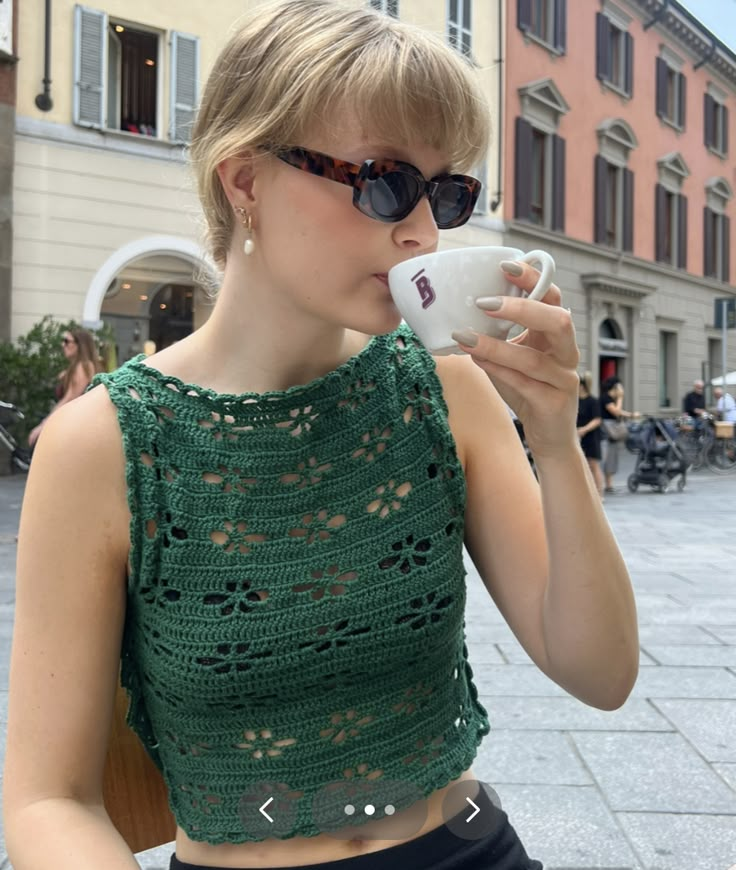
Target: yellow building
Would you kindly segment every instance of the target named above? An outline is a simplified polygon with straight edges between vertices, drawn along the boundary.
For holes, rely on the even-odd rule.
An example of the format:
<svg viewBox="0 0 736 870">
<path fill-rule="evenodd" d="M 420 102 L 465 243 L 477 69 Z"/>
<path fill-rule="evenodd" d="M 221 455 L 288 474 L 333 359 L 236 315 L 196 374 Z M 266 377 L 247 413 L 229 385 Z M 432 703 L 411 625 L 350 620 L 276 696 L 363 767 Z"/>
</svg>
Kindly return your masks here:
<svg viewBox="0 0 736 870">
<path fill-rule="evenodd" d="M 120 361 L 141 350 L 148 339 L 159 348 L 185 335 L 205 320 L 211 308 L 202 284 L 217 278 L 201 247 L 201 215 L 186 162 L 186 142 L 200 91 L 216 56 L 238 21 L 257 14 L 264 0 L 217 0 L 215 5 L 188 0 L 99 0 L 97 7 L 81 6 L 69 0 L 53 0 L 51 21 L 45 21 L 45 0 L 23 0 L 18 9 L 18 81 L 13 198 L 13 244 L 10 336 L 24 333 L 45 314 L 95 327 L 105 320 L 115 328 Z M 472 56 L 491 99 L 499 92 L 499 16 L 502 3 L 436 0 L 334 0 L 372 6 L 435 31 Z M 482 168 L 485 191 L 476 215 L 466 227 L 443 234 L 443 246 L 500 242 L 501 208 L 490 219 L 490 202 L 499 186 L 495 148 Z M 48 100 L 36 99 L 43 88 L 46 26 L 50 33 Z"/>
</svg>

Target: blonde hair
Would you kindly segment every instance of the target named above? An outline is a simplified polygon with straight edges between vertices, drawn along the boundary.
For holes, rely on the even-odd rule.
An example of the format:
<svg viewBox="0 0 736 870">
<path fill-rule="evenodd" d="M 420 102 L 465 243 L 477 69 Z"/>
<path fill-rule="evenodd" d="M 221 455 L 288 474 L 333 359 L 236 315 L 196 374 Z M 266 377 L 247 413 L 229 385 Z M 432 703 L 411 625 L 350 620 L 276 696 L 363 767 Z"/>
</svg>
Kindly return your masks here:
<svg viewBox="0 0 736 870">
<path fill-rule="evenodd" d="M 224 159 L 248 152 L 300 146 L 310 132 L 324 129 L 345 110 L 353 113 L 372 133 L 402 146 L 419 140 L 446 155 L 454 171 L 467 171 L 486 157 L 490 130 L 488 107 L 470 64 L 437 36 L 374 10 L 349 8 L 333 0 L 289 0 L 257 8 L 250 22 L 232 37 L 219 56 L 207 81 L 195 125 L 190 152 L 206 221 L 209 247 L 218 266 L 225 263 L 233 228 L 233 211 L 221 186 L 215 167 Z"/>
<path fill-rule="evenodd" d="M 593 377 L 592 372 L 588 371 L 583 372 L 585 373 L 579 374 L 579 378 L 581 386 L 583 387 L 587 394 L 589 396 L 593 395 Z"/>
</svg>

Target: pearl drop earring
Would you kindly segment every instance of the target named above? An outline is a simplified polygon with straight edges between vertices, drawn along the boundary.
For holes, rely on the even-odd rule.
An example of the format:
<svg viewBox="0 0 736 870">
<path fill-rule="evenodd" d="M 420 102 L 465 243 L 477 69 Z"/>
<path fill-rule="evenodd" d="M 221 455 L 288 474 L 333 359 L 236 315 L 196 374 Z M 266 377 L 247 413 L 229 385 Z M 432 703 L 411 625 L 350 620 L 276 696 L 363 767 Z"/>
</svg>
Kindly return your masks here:
<svg viewBox="0 0 736 870">
<path fill-rule="evenodd" d="M 246 231 L 247 235 L 243 248 L 245 255 L 250 256 L 253 252 L 255 248 L 255 244 L 253 239 L 252 222 L 252 216 L 246 212 L 244 208 L 240 207 L 235 207 L 235 211 L 237 212 Z"/>
</svg>

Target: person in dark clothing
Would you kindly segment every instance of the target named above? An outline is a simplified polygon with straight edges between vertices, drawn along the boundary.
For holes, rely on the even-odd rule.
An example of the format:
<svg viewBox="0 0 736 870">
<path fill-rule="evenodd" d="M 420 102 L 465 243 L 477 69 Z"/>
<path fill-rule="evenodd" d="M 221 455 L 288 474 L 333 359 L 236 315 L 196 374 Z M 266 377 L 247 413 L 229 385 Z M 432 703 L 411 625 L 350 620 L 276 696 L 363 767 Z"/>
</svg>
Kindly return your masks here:
<svg viewBox="0 0 736 870">
<path fill-rule="evenodd" d="M 613 477 L 618 469 L 619 449 L 620 441 L 611 437 L 606 421 L 622 421 L 640 416 L 639 412 L 632 412 L 623 409 L 624 388 L 618 376 L 614 375 L 605 380 L 601 387 L 601 414 L 603 431 L 607 433 L 606 452 L 602 467 L 605 479 L 604 493 L 614 493 Z"/>
<path fill-rule="evenodd" d="M 683 413 L 697 419 L 706 413 L 704 390 L 704 382 L 696 379 L 693 383 L 693 389 L 684 396 L 682 404 Z"/>
<path fill-rule="evenodd" d="M 580 439 L 581 447 L 586 458 L 598 491 L 602 499 L 604 486 L 600 463 L 602 455 L 601 446 L 601 411 L 599 399 L 592 394 L 592 372 L 586 372 L 580 376 L 578 413 L 577 420 L 577 432 Z"/>
</svg>

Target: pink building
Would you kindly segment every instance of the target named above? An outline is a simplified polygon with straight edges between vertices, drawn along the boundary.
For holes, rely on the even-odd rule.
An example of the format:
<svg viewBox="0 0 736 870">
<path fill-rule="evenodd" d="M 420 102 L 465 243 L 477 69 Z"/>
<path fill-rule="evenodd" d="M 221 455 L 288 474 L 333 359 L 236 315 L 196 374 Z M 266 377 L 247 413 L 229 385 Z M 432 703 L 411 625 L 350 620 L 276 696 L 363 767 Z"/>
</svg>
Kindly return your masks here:
<svg viewBox="0 0 736 870">
<path fill-rule="evenodd" d="M 582 364 L 600 378 L 618 373 L 627 389 L 627 406 L 650 412 L 677 411 L 694 378 L 719 376 L 722 368 L 722 331 L 715 326 L 715 300 L 728 298 L 736 305 L 729 258 L 734 186 L 736 55 L 674 0 L 507 0 L 504 102 L 502 192 L 505 242 L 523 248 L 544 247 L 558 259 L 558 282 L 574 315 L 583 354 Z M 728 371 L 736 369 L 736 329 L 727 338 Z"/>
</svg>

